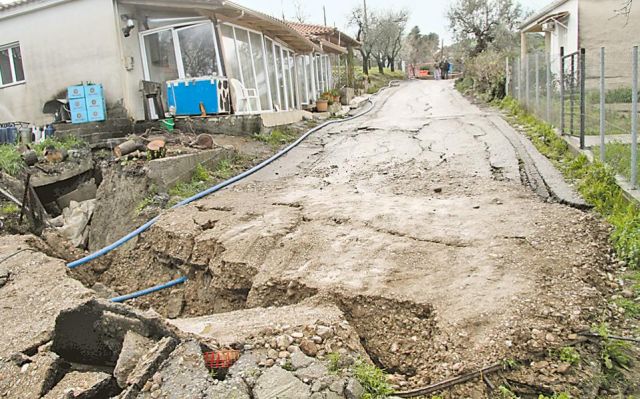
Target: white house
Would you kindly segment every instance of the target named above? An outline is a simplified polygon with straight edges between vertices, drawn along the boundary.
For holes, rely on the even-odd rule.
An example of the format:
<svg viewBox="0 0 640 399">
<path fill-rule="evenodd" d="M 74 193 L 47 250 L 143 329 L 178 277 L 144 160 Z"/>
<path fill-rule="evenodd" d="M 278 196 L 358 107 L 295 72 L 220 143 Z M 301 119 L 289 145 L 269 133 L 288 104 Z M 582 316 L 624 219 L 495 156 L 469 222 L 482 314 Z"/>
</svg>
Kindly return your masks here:
<svg viewBox="0 0 640 399">
<path fill-rule="evenodd" d="M 330 42 L 314 40 L 285 22 L 229 1 L 213 0 L 21 0 L 0 7 L 0 123 L 18 121 L 41 124 L 51 122 L 51 116 L 42 112 L 43 105 L 50 100 L 65 97 L 66 87 L 83 82 L 102 83 L 107 103 L 107 118 L 111 110 L 124 110 L 133 120 L 143 120 L 154 112 L 144 112 L 154 104 L 142 94 L 142 81 L 160 83 L 166 89 L 165 82 L 177 79 L 204 77 L 219 78 L 239 83 L 251 96 L 241 107 L 236 101 L 235 113 L 259 113 L 292 110 L 311 105 L 321 93 L 333 87 L 331 68 L 336 56 L 345 52 L 344 47 L 358 45 L 354 40 L 337 45 Z M 236 87 L 235 96 L 243 96 Z M 165 98 L 165 111 L 169 108 Z"/>
</svg>

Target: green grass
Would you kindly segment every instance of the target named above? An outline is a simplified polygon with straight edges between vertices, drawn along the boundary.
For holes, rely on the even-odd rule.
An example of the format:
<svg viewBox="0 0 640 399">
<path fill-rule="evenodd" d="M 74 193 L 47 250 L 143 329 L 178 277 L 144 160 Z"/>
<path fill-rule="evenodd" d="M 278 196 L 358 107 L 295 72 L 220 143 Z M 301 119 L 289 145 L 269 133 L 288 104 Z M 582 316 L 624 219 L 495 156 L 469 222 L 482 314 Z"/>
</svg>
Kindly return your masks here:
<svg viewBox="0 0 640 399">
<path fill-rule="evenodd" d="M 48 138 L 34 146 L 34 149 L 38 155 L 38 156 L 42 156 L 44 151 L 47 147 L 53 147 L 57 149 L 63 149 L 67 150 L 78 149 L 83 148 L 87 146 L 86 142 L 72 135 L 68 135 L 62 137 Z"/>
<path fill-rule="evenodd" d="M 340 353 L 334 352 L 327 354 L 327 358 L 329 362 L 328 367 L 329 372 L 334 373 L 336 373 L 340 371 L 340 363 L 341 357 Z"/>
<path fill-rule="evenodd" d="M 20 211 L 20 209 L 16 204 L 12 203 L 6 203 L 0 207 L 0 214 L 2 215 L 6 215 L 6 216 L 18 214 Z"/>
<path fill-rule="evenodd" d="M 170 206 L 174 205 L 182 200 L 190 197 L 208 188 L 208 184 L 211 180 L 211 176 L 208 170 L 202 165 L 198 164 L 194 170 L 192 178 L 189 182 L 185 182 L 179 183 L 169 190 L 169 194 L 172 199 L 169 204 Z"/>
<path fill-rule="evenodd" d="M 277 128 L 269 133 L 262 133 L 253 135 L 254 139 L 270 145 L 275 148 L 279 147 L 285 144 L 292 142 L 297 138 L 297 134 L 290 129 L 285 127 L 286 128 Z"/>
<path fill-rule="evenodd" d="M 579 364 L 581 360 L 581 356 L 575 348 L 571 347 L 562 347 L 558 352 L 557 356 L 560 361 L 570 364 L 575 366 Z"/>
<path fill-rule="evenodd" d="M 370 84 L 368 90 L 367 89 L 368 94 L 374 94 L 379 91 L 383 87 L 388 86 L 391 81 L 396 80 L 402 80 L 406 79 L 405 74 L 401 71 L 397 71 L 392 72 L 389 68 L 385 68 L 383 74 L 380 73 L 377 67 L 369 69 L 369 78 Z M 362 81 L 365 77 L 361 67 L 356 67 L 355 69 L 356 81 Z"/>
<path fill-rule="evenodd" d="M 23 169 L 25 165 L 20 154 L 18 152 L 15 146 L 9 145 L 0 145 L 0 172 L 6 173 L 12 176 L 16 176 Z"/>
<path fill-rule="evenodd" d="M 359 358 L 356 362 L 353 368 L 354 376 L 360 383 L 364 389 L 365 392 L 361 399 L 382 399 L 394 393 L 394 391 L 388 382 L 385 374 L 382 370 L 371 364 Z"/>
<path fill-rule="evenodd" d="M 625 310 L 625 315 L 632 318 L 640 318 L 640 304 L 635 301 L 631 299 L 623 298 L 619 298 L 614 301 L 618 306 Z"/>
<path fill-rule="evenodd" d="M 631 176 L 631 145 L 619 143 L 610 143 L 605 145 L 605 162 L 612 167 L 615 172 L 630 180 Z M 594 154 L 600 154 L 600 147 L 598 146 L 593 149 Z M 638 161 L 638 166 L 640 169 L 640 158 Z"/>
<path fill-rule="evenodd" d="M 621 188 L 617 185 L 614 169 L 598 162 L 591 164 L 584 155 L 575 156 L 569 151 L 568 146 L 561 138 L 557 136 L 551 125 L 545 123 L 528 113 L 513 98 L 506 98 L 501 102 L 500 106 L 511 114 L 519 125 L 523 125 L 528 136 L 541 153 L 548 157 L 565 176 L 575 182 L 584 199 L 594 207 L 613 227 L 611 242 L 619 257 L 627 262 L 632 268 L 640 268 L 640 211 L 637 206 L 627 200 Z"/>
</svg>

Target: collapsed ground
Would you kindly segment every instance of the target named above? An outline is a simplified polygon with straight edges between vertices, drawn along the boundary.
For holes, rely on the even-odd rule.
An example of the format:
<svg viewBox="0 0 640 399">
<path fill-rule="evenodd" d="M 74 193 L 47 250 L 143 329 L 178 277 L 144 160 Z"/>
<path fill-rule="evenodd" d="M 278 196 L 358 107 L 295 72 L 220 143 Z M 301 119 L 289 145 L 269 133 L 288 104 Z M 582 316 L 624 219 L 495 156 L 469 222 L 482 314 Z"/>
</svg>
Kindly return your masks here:
<svg viewBox="0 0 640 399">
<path fill-rule="evenodd" d="M 609 302 L 612 295 L 622 295 L 618 277 L 626 266 L 615 258 L 608 244 L 609 227 L 593 214 L 539 198 L 526 183 L 530 179 L 502 124 L 458 95 L 447 82 L 412 82 L 383 93 L 372 113 L 360 119 L 323 130 L 274 165 L 227 190 L 183 208 L 163 213 L 158 223 L 131 248 L 121 250 L 70 274 L 89 287 L 101 282 L 111 290 L 110 295 L 128 293 L 185 275 L 190 278 L 185 285 L 130 302 L 133 306 L 162 313 L 178 330 L 224 346 L 258 353 L 260 366 L 287 365 L 297 346 L 321 360 L 338 363 L 334 354 L 368 358 L 392 374 L 390 381 L 399 390 L 417 388 L 501 362 L 530 361 L 523 369 L 491 377 L 496 387 L 515 381 L 533 386 L 531 394 L 568 392 L 575 398 L 593 398 L 621 391 L 614 383 L 609 387 L 599 345 L 580 342 L 579 334 L 605 322 L 618 325 L 625 315 Z M 489 397 L 489 385 L 476 380 L 443 393 L 447 397 Z M 325 337 L 315 333 L 328 326 L 338 332 L 344 320 L 346 335 L 335 341 L 333 332 Z M 634 381 L 626 383 L 629 395 L 635 391 Z M 270 342 L 284 336 L 287 344 Z"/>
</svg>

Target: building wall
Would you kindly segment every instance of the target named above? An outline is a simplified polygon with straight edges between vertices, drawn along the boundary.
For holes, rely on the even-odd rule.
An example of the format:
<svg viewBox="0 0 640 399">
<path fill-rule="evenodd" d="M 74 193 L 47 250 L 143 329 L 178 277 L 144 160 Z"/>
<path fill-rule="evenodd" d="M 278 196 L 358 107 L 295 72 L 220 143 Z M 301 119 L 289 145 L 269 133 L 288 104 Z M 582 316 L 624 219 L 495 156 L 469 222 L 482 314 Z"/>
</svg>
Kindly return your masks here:
<svg viewBox="0 0 640 399">
<path fill-rule="evenodd" d="M 560 69 L 560 56 L 561 48 L 565 47 L 565 54 L 570 54 L 579 51 L 579 27 L 581 17 L 579 11 L 579 0 L 571 0 L 553 10 L 550 14 L 555 14 L 565 12 L 569 12 L 569 18 L 562 22 L 566 27 L 557 24 L 555 31 L 546 33 L 549 46 L 548 50 L 552 64 L 552 72 L 559 75 Z"/>
<path fill-rule="evenodd" d="M 600 71 L 600 48 L 605 46 L 606 74 L 607 89 L 623 86 L 631 87 L 632 50 L 633 46 L 640 45 L 640 2 L 635 1 L 628 20 L 623 16 L 616 15 L 616 10 L 620 9 L 622 2 L 618 0 L 580 0 L 580 46 L 586 49 L 587 86 L 591 88 L 597 87 Z"/>
<path fill-rule="evenodd" d="M 123 99 L 123 88 L 121 80 L 122 63 L 118 44 L 113 2 L 106 0 L 76 0 L 0 20 L 0 45 L 16 42 L 20 43 L 25 73 L 26 83 L 0 89 L 0 122 L 20 121 L 42 124 L 51 122 L 53 116 L 41 113 L 44 103 L 59 96 L 66 97 L 66 87 L 84 81 L 90 81 L 103 84 L 108 105 L 112 105 Z"/>
</svg>

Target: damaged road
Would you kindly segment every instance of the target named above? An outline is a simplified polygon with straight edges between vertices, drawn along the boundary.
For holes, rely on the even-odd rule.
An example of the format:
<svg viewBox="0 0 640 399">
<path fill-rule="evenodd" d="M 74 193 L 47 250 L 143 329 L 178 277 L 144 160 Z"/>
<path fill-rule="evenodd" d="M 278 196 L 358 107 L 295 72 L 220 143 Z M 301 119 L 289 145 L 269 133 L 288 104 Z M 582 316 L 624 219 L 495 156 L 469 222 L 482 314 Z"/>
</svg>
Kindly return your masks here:
<svg viewBox="0 0 640 399">
<path fill-rule="evenodd" d="M 110 295 L 125 294 L 188 275 L 186 284 L 127 302 L 132 306 L 167 316 L 166 333 L 143 331 L 142 338 L 119 335 L 117 344 L 101 343 L 104 349 L 99 361 L 117 369 L 127 339 L 137 342 L 152 339 L 157 353 L 197 353 L 192 338 L 209 348 L 233 348 L 243 353 L 238 363 L 253 370 L 251 379 L 241 370 L 230 370 L 223 383 L 212 385 L 199 360 L 187 356 L 199 373 L 188 397 L 222 397 L 288 398 L 357 397 L 358 387 L 352 378 L 327 378 L 327 361 L 335 352 L 346 358 L 370 360 L 390 373 L 393 386 L 400 391 L 420 387 L 509 359 L 522 359 L 558 347 L 603 318 L 612 289 L 607 273 L 620 267 L 607 244 L 609 228 L 594 215 L 583 210 L 583 202 L 539 160 L 525 140 L 495 114 L 482 111 L 458 94 L 449 82 L 407 82 L 381 93 L 372 112 L 359 119 L 323 129 L 272 165 L 228 189 L 190 205 L 163 213 L 158 222 L 132 245 L 70 273 L 88 287 L 108 287 Z M 183 363 L 150 359 L 128 366 L 129 378 L 115 375 L 124 397 L 147 397 L 163 378 L 184 373 Z M 567 389 L 583 398 L 596 397 L 580 388 L 580 379 L 559 378 L 559 365 L 552 362 L 532 378 L 558 392 Z M 478 380 L 451 392 L 451 397 L 485 397 L 485 386 Z M 155 374 L 143 371 L 148 361 L 155 364 Z M 55 351 L 68 359 L 70 352 Z M 145 377 L 133 382 L 130 375 Z"/>
</svg>

